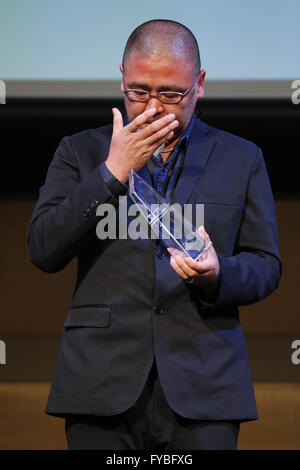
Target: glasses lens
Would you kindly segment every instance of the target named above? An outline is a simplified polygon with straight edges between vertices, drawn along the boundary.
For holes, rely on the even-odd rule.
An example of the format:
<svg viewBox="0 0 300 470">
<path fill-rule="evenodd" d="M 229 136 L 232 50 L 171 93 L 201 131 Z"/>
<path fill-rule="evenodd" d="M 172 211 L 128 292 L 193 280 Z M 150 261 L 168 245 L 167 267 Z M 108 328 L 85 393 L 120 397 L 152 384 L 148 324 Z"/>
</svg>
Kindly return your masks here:
<svg viewBox="0 0 300 470">
<path fill-rule="evenodd" d="M 162 102 L 168 104 L 175 104 L 180 102 L 182 97 L 180 94 L 168 92 L 164 92 L 160 93 L 159 97 Z"/>
<path fill-rule="evenodd" d="M 130 100 L 137 101 L 148 101 L 149 97 L 149 93 L 145 91 L 133 90 L 129 91 L 127 91 L 127 96 Z"/>
</svg>

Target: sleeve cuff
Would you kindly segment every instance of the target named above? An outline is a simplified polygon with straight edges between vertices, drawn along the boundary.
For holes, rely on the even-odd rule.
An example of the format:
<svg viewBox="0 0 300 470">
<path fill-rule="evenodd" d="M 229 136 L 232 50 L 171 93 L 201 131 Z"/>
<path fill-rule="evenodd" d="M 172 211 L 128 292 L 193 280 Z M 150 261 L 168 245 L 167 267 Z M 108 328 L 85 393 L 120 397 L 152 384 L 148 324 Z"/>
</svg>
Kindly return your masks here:
<svg viewBox="0 0 300 470">
<path fill-rule="evenodd" d="M 112 194 L 115 198 L 117 198 L 122 195 L 126 194 L 128 190 L 128 186 L 127 184 L 123 184 L 118 180 L 112 174 L 108 169 L 105 162 L 102 162 L 100 166 L 100 170 L 104 181 L 107 187 L 107 188 Z"/>
<path fill-rule="evenodd" d="M 214 282 L 207 286 L 208 287 L 200 288 L 196 286 L 195 287 L 195 291 L 196 289 L 197 296 L 204 307 L 213 307 L 217 301 L 219 296 L 220 289 L 222 277 L 222 274 L 221 263 L 218 275 Z"/>
<path fill-rule="evenodd" d="M 219 271 L 219 272 L 217 277 L 214 282 L 207 286 L 208 287 L 202 288 L 200 290 L 200 295 L 202 299 L 210 303 L 216 302 L 219 292 L 222 274 L 221 265 Z"/>
</svg>

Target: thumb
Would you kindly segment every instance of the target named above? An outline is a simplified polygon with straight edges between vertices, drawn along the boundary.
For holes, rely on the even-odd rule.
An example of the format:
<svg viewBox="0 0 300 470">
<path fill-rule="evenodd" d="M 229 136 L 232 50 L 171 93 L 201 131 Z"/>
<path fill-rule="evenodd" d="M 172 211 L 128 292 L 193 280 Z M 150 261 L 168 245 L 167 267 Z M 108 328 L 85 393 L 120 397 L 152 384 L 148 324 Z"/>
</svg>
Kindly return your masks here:
<svg viewBox="0 0 300 470">
<path fill-rule="evenodd" d="M 123 127 L 123 120 L 122 115 L 118 108 L 112 108 L 113 116 L 113 132 L 114 134 L 121 130 Z"/>
<path fill-rule="evenodd" d="M 206 242 L 209 242 L 210 240 L 210 238 L 205 229 L 204 226 L 203 227 L 202 225 L 198 227 L 198 230 L 201 235 L 205 238 Z"/>
<path fill-rule="evenodd" d="M 198 228 L 198 230 L 201 234 L 202 235 L 204 236 L 206 232 L 204 226 L 202 225 L 201 224 Z"/>
</svg>

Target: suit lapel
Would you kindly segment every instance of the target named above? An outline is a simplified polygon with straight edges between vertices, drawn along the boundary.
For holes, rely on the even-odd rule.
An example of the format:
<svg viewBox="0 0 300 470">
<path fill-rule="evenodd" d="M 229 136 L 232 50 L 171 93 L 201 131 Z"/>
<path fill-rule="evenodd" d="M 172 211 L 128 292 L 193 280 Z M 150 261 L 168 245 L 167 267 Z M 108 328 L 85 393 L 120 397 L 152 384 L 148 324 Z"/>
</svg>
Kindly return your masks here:
<svg viewBox="0 0 300 470">
<path fill-rule="evenodd" d="M 203 174 L 205 167 L 214 147 L 216 144 L 216 140 L 213 134 L 213 129 L 207 126 L 198 119 L 195 122 L 193 130 L 190 137 L 190 141 L 188 145 L 184 166 L 174 191 L 171 203 L 178 203 L 182 205 L 187 202 L 194 190 Z"/>
<path fill-rule="evenodd" d="M 178 203 L 182 205 L 187 202 L 203 174 L 205 167 L 215 145 L 216 145 L 216 141 L 214 129 L 197 119 L 196 120 L 190 138 L 183 168 L 172 197 L 171 203 Z M 137 172 L 151 187 L 152 183 L 150 175 L 146 165 Z"/>
</svg>

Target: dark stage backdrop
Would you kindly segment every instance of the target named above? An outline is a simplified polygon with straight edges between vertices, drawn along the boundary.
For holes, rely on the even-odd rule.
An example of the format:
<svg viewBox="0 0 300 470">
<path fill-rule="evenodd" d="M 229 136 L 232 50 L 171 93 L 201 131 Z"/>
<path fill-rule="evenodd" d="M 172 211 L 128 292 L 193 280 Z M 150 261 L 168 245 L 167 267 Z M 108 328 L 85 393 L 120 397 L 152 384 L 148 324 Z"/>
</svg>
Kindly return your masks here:
<svg viewBox="0 0 300 470">
<path fill-rule="evenodd" d="M 112 107 L 116 106 L 124 112 L 122 99 L 62 99 L 58 98 L 44 99 L 23 99 L 9 98 L 5 106 L 0 107 L 1 160 L 12 177 L 2 179 L 1 191 L 12 196 L 18 193 L 35 195 L 38 188 L 43 182 L 48 165 L 61 138 L 84 129 L 102 126 L 112 121 Z M 299 192 L 298 175 L 296 168 L 296 160 L 299 149 L 300 136 L 299 119 L 300 107 L 292 104 L 291 100 L 285 99 L 204 99 L 197 103 L 202 113 L 202 119 L 209 124 L 253 141 L 262 147 L 275 195 Z"/>
</svg>

